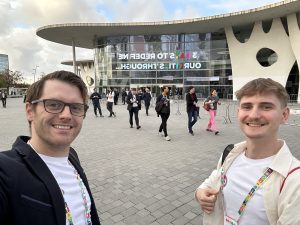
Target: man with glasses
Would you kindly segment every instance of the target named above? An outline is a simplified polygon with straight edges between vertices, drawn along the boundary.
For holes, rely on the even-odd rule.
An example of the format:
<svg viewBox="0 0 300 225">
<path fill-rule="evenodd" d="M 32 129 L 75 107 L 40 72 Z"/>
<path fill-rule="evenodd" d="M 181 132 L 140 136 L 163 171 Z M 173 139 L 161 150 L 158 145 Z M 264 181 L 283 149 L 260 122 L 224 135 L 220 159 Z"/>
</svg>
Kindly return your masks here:
<svg viewBox="0 0 300 225">
<path fill-rule="evenodd" d="M 80 224 L 91 225 L 100 225 L 95 205 L 86 176 L 81 166 L 76 152 L 70 145 L 80 132 L 85 115 L 88 108 L 87 104 L 88 98 L 87 89 L 82 79 L 73 73 L 64 71 L 57 71 L 44 77 L 30 86 L 27 93 L 25 110 L 30 129 L 31 137 L 23 136 L 18 137 L 11 150 L 0 153 L 0 224 L 21 225 L 25 224 L 46 225 Z"/>
</svg>

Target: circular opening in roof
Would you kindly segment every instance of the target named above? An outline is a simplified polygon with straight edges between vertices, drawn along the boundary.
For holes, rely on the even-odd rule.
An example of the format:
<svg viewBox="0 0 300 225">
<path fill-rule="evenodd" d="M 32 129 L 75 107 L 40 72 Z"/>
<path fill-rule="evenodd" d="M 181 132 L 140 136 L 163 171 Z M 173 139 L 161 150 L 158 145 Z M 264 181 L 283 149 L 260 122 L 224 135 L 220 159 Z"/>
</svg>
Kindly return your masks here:
<svg viewBox="0 0 300 225">
<path fill-rule="evenodd" d="M 257 61 L 259 62 L 261 66 L 266 67 L 268 67 L 277 62 L 278 58 L 278 56 L 276 52 L 271 49 L 267 48 L 262 48 L 257 52 L 256 57 Z"/>
</svg>

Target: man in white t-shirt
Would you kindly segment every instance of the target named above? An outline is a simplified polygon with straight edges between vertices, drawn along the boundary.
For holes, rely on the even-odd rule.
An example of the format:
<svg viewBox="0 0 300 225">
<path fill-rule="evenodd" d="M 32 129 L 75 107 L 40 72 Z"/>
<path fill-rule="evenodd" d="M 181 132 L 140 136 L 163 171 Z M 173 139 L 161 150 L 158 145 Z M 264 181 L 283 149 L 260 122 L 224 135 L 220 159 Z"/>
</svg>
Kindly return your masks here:
<svg viewBox="0 0 300 225">
<path fill-rule="evenodd" d="M 300 224 L 300 191 L 300 162 L 291 153 L 285 141 L 278 139 L 278 132 L 280 125 L 286 122 L 289 116 L 289 108 L 287 107 L 288 95 L 284 87 L 271 79 L 259 78 L 249 82 L 235 93 L 239 102 L 238 115 L 241 130 L 245 134 L 246 140 L 235 145 L 226 158 L 224 164 L 220 158 L 217 168 L 199 187 L 195 192 L 195 196 L 201 207 L 204 212 L 203 219 L 203 225 L 233 225 L 237 224 L 242 225 L 296 225 Z"/>
<path fill-rule="evenodd" d="M 116 113 L 113 111 L 113 107 L 115 92 L 111 90 L 113 89 L 109 88 L 107 94 L 106 93 L 107 101 L 107 110 L 109 111 L 110 115 L 107 117 L 112 117 L 112 116 L 116 117 Z"/>
<path fill-rule="evenodd" d="M 88 100 L 87 89 L 80 77 L 73 73 L 65 71 L 56 71 L 44 77 L 30 86 L 27 92 L 25 110 L 30 129 L 31 137 L 23 136 L 18 137 L 11 150 L 0 153 L 0 225 L 26 225 L 30 224 L 39 225 L 69 225 L 73 224 L 80 225 L 100 225 L 95 205 L 86 176 L 81 166 L 76 152 L 70 145 L 80 132 L 86 112 L 88 108 L 87 104 Z"/>
</svg>

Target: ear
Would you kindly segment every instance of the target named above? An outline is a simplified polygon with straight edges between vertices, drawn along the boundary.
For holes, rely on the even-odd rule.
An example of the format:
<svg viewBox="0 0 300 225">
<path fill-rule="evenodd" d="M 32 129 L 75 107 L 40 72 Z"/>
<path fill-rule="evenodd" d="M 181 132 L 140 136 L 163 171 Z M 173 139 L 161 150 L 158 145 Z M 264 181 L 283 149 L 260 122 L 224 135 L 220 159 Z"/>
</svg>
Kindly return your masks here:
<svg viewBox="0 0 300 225">
<path fill-rule="evenodd" d="M 34 110 L 32 104 L 31 104 L 28 102 L 26 102 L 25 108 L 27 120 L 30 122 L 32 122 L 34 117 Z"/>
<path fill-rule="evenodd" d="M 288 119 L 290 114 L 290 109 L 287 107 L 286 106 L 283 110 L 282 115 L 282 121 L 281 122 L 282 124 L 287 122 Z"/>
</svg>

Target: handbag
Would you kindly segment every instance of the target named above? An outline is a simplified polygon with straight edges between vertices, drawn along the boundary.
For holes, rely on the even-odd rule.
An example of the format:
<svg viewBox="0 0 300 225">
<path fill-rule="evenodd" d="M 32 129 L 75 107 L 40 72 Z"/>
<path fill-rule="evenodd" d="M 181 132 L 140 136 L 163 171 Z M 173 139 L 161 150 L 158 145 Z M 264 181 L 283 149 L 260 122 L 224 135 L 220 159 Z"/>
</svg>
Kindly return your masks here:
<svg viewBox="0 0 300 225">
<path fill-rule="evenodd" d="M 203 102 L 203 108 L 207 111 L 211 110 L 210 109 L 210 105 L 208 104 L 205 103 L 207 102 Z"/>
<path fill-rule="evenodd" d="M 163 101 L 160 101 L 156 103 L 155 110 L 157 113 L 160 113 L 163 107 L 164 103 Z"/>
</svg>

